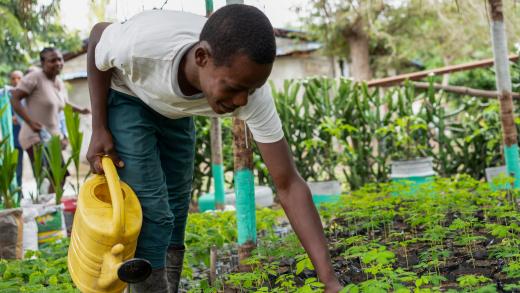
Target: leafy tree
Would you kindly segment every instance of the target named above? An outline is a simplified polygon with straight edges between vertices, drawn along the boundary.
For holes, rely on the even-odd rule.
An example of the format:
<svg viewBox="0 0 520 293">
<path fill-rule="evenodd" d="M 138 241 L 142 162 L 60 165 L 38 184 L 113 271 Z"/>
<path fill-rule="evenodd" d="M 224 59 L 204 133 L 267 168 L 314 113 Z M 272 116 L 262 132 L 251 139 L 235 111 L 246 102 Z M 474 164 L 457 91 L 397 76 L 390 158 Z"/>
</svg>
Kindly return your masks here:
<svg viewBox="0 0 520 293">
<path fill-rule="evenodd" d="M 42 5 L 42 1 L 34 0 L 0 0 L 0 16 L 2 27 L 0 30 L 0 55 L 0 86 L 6 83 L 6 74 L 14 69 L 23 69 L 28 66 L 31 60 L 37 60 L 39 51 L 44 47 L 49 46 L 53 46 L 65 51 L 74 51 L 80 48 L 81 43 L 77 32 L 70 32 L 60 24 L 59 4 L 59 0 L 48 1 Z"/>
<path fill-rule="evenodd" d="M 404 72 L 413 60 L 420 60 L 428 67 L 436 66 L 491 56 L 491 49 L 486 1 L 426 0 L 383 1 L 337 0 L 310 0 L 306 7 L 297 8 L 307 31 L 315 38 L 325 44 L 325 50 L 327 54 L 346 57 L 351 60 L 351 73 L 354 78 L 360 80 L 370 79 L 374 75 L 388 75 L 387 70 L 392 69 Z M 513 29 L 520 26 L 520 7 L 512 1 L 504 1 L 506 22 L 511 46 L 519 39 L 520 31 Z"/>
</svg>

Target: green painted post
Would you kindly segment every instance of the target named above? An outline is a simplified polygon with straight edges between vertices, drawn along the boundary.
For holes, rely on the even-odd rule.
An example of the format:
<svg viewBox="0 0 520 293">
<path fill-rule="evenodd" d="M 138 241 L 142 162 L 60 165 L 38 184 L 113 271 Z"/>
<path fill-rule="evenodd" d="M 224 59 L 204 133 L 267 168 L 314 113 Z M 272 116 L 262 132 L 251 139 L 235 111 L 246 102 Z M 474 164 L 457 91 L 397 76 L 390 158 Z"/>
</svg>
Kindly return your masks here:
<svg viewBox="0 0 520 293">
<path fill-rule="evenodd" d="M 253 168 L 253 155 L 252 146 L 253 140 L 251 135 L 246 126 L 244 121 L 234 118 L 233 121 L 234 147 L 234 170 L 235 174 L 234 183 L 236 198 L 236 208 L 238 232 L 239 255 L 239 259 L 242 260 L 250 256 L 252 251 L 256 246 L 256 225 L 255 202 Z M 226 5 L 237 4 L 243 4 L 243 0 L 226 0 Z M 243 265 L 240 270 L 249 270 Z"/>
<path fill-rule="evenodd" d="M 213 11 L 213 0 L 205 0 L 206 14 L 207 17 L 209 17 L 209 16 Z"/>
<path fill-rule="evenodd" d="M 250 132 L 248 131 L 244 121 L 234 118 L 233 120 L 234 150 L 234 182 L 236 198 L 236 212 L 238 232 L 239 258 L 241 260 L 245 259 L 251 255 L 251 251 L 256 247 L 256 224 L 254 184 L 254 179 L 252 169 L 253 165 L 252 146 L 253 141 Z M 247 266 L 241 266 L 241 270 L 248 270 Z"/>
<path fill-rule="evenodd" d="M 494 59 L 496 75 L 496 83 L 500 105 L 500 112 L 504 143 L 504 153 L 508 174 L 515 178 L 514 185 L 515 189 L 520 187 L 520 174 L 518 141 L 518 137 L 514 120 L 514 107 L 512 99 L 512 86 L 509 68 L 509 64 L 507 40 L 505 30 L 502 1 L 500 0 L 488 0 L 492 20 L 491 31 Z"/>
<path fill-rule="evenodd" d="M 215 205 L 216 209 L 223 210 L 225 203 L 224 178 L 224 174 L 222 162 L 222 144 L 221 140 L 222 134 L 221 130 L 220 119 L 215 117 L 216 118 L 211 118 L 211 127 L 210 131 L 211 143 L 212 163 L 211 167 L 213 180 Z M 206 16 L 209 17 L 213 11 L 213 0 L 205 0 L 206 12 Z"/>
<path fill-rule="evenodd" d="M 211 129 L 210 133 L 211 139 L 212 165 L 213 185 L 214 183 L 215 207 L 218 209 L 223 209 L 225 202 L 224 179 L 223 163 L 222 157 L 221 126 L 219 118 L 211 118 Z"/>
</svg>

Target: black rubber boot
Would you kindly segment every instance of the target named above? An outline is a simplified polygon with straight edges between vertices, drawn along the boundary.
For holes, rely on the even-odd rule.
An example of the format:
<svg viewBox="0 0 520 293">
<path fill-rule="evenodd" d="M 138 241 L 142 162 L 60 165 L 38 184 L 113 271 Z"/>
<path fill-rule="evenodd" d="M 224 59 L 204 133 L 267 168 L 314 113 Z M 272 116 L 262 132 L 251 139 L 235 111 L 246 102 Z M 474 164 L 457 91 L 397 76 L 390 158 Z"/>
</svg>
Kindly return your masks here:
<svg viewBox="0 0 520 293">
<path fill-rule="evenodd" d="M 129 284 L 128 287 L 128 293 L 169 293 L 169 289 L 168 282 L 166 274 L 166 268 L 162 268 L 160 269 L 153 269 L 150 275 L 145 281 L 137 283 Z"/>
<path fill-rule="evenodd" d="M 185 249 L 185 246 L 180 247 L 168 247 L 166 266 L 167 272 L 167 278 L 169 285 L 170 289 L 170 293 L 177 293 L 178 291 L 182 270 Z"/>
</svg>

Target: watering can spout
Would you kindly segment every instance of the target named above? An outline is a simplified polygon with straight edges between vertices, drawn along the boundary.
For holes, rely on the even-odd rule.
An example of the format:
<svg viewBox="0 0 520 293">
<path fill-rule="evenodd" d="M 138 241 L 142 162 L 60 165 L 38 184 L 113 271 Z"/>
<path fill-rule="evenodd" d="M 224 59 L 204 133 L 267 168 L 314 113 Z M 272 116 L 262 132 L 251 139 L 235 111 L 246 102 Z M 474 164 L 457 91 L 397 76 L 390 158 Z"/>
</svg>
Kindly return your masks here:
<svg viewBox="0 0 520 293">
<path fill-rule="evenodd" d="M 135 283 L 143 281 L 150 275 L 152 269 L 150 264 L 147 260 L 135 258 L 123 262 L 123 258 L 124 246 L 121 244 L 117 244 L 112 247 L 111 251 L 106 253 L 103 257 L 103 263 L 101 271 L 101 277 L 98 281 L 99 288 L 106 289 L 111 287 L 120 280 L 129 283 Z"/>
<path fill-rule="evenodd" d="M 124 246 L 121 244 L 117 244 L 113 246 L 110 252 L 106 252 L 103 258 L 103 262 L 101 270 L 101 277 L 98 281 L 99 287 L 104 289 L 109 287 L 119 279 L 116 273 L 118 269 L 122 262 L 122 254 L 124 250 Z"/>
</svg>

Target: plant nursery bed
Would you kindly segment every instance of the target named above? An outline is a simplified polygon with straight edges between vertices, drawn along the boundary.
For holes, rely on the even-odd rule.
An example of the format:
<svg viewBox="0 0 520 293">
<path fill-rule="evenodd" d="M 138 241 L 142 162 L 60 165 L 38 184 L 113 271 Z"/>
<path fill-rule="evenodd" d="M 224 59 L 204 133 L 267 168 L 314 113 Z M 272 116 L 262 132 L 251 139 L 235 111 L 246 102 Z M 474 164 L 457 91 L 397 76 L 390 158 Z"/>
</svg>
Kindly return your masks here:
<svg viewBox="0 0 520 293">
<path fill-rule="evenodd" d="M 408 187 L 389 183 L 368 185 L 343 197 L 339 203 L 320 206 L 319 211 L 323 221 L 334 268 L 347 292 L 520 292 L 520 217 L 517 192 L 493 191 L 488 185 L 465 176 L 459 176 L 449 179 L 439 179 L 415 189 L 412 196 Z M 263 209 L 256 212 L 258 244 L 251 257 L 241 263 L 250 267 L 250 271 L 238 272 L 236 221 L 234 212 L 224 212 L 191 214 L 188 221 L 185 243 L 187 247 L 180 292 L 319 292 L 324 289 L 317 277 L 311 262 L 288 225 L 281 209 Z M 76 292 L 66 268 L 67 240 L 49 246 L 53 249 L 35 253 L 30 252 L 26 260 L 0 261 L 0 292 L 41 292 Z M 209 267 L 209 248 L 214 244 L 217 248 L 217 280 L 212 284 L 208 283 Z"/>
<path fill-rule="evenodd" d="M 412 196 L 405 187 L 390 184 L 370 185 L 344 198 L 344 207 L 330 207 L 321 211 L 322 216 L 328 219 L 326 233 L 332 247 L 331 254 L 335 268 L 341 280 L 352 291 L 374 292 L 418 289 L 493 292 L 520 292 L 520 216 L 517 192 L 493 191 L 486 185 L 464 176 L 454 179 L 437 179 L 434 183 L 422 185 Z"/>
<path fill-rule="evenodd" d="M 369 185 L 344 197 L 340 204 L 322 206 L 320 210 L 329 244 L 334 268 L 347 292 L 520 292 L 520 216 L 517 192 L 491 190 L 488 185 L 465 176 L 449 179 L 437 179 L 432 183 L 413 188 L 415 194 L 411 195 L 409 186 L 390 184 Z M 220 274 L 216 285 L 206 287 L 216 291 L 237 292 L 318 292 L 324 288 L 317 281 L 312 265 L 300 246 L 293 233 L 284 238 L 269 236 L 260 239 L 258 248 L 246 262 L 252 269 L 248 272 L 233 271 Z"/>
</svg>

